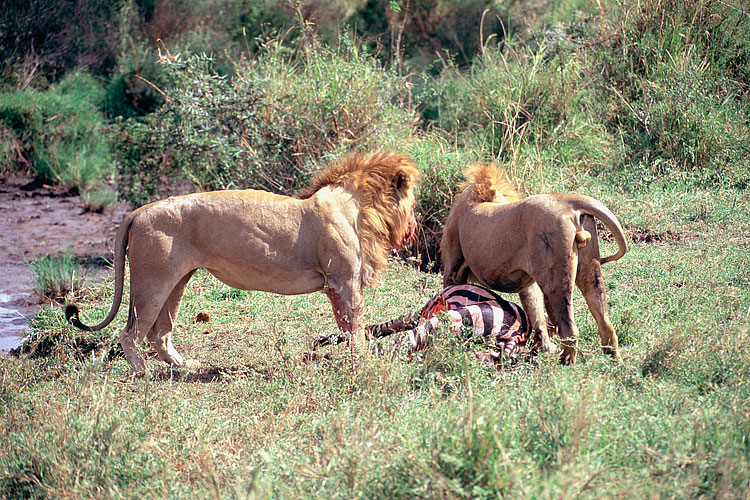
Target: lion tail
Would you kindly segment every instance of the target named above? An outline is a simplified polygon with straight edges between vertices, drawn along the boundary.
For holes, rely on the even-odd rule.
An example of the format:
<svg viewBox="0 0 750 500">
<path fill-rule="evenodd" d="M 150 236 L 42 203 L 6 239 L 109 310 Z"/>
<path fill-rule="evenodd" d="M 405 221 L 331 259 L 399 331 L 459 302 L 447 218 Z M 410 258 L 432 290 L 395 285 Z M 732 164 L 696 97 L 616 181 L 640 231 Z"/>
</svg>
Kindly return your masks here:
<svg viewBox="0 0 750 500">
<path fill-rule="evenodd" d="M 593 216 L 600 220 L 609 230 L 612 234 L 618 246 L 618 250 L 615 254 L 605 257 L 600 260 L 601 264 L 617 260 L 623 256 L 627 250 L 627 244 L 623 229 L 620 223 L 616 217 L 607 207 L 597 200 L 588 196 L 571 194 L 567 196 L 569 202 L 573 208 L 579 211 Z M 579 247 L 585 245 L 591 237 L 589 231 L 581 230 L 576 235 L 576 242 Z"/>
<path fill-rule="evenodd" d="M 123 222 L 119 228 L 116 236 L 114 260 L 113 266 L 115 271 L 115 294 L 111 308 L 106 318 L 98 324 L 93 326 L 86 325 L 79 320 L 79 310 L 77 306 L 73 304 L 69 304 L 65 309 L 66 320 L 76 327 L 82 330 L 91 332 L 101 330 L 113 321 L 120 307 L 122 301 L 124 285 L 125 257 L 129 236 L 129 231 L 134 218 L 131 213 Z"/>
</svg>

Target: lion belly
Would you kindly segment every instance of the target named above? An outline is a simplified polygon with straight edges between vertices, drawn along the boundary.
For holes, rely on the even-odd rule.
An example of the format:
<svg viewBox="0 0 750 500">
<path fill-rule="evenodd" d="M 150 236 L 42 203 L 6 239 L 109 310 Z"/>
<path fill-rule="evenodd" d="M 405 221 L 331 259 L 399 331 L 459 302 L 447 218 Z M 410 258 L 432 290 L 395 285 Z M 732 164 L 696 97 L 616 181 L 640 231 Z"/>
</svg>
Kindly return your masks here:
<svg viewBox="0 0 750 500">
<path fill-rule="evenodd" d="M 489 274 L 481 274 L 477 278 L 483 286 L 502 292 L 509 293 L 517 293 L 526 288 L 534 281 L 529 275 L 521 271 L 505 274 L 499 273 L 495 270 L 491 270 Z"/>
<path fill-rule="evenodd" d="M 206 267 L 208 271 L 218 279 L 230 287 L 245 290 L 254 290 L 287 295 L 305 294 L 322 290 L 325 282 L 321 274 L 313 270 L 300 270 L 295 273 L 285 273 L 266 271 L 243 270 L 239 271 L 224 269 L 217 269 Z"/>
</svg>

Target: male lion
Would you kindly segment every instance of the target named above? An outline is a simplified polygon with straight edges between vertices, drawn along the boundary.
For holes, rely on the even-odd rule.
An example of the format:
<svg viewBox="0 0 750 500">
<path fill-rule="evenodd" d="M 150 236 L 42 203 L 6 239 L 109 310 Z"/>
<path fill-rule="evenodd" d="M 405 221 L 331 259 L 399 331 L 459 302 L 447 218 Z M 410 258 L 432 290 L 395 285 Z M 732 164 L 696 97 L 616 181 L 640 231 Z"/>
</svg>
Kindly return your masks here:
<svg viewBox="0 0 750 500">
<path fill-rule="evenodd" d="M 358 154 L 343 158 L 318 174 L 309 187 L 292 197 L 255 190 L 236 190 L 199 193 L 172 197 L 143 206 L 126 216 L 117 233 L 114 258 L 115 298 L 108 315 L 100 324 L 90 327 L 79 321 L 77 306 L 68 305 L 65 316 L 76 327 L 89 331 L 101 330 L 113 320 L 122 302 L 125 256 L 129 258 L 131 279 L 129 316 L 120 339 L 126 358 L 135 373 L 145 372 L 146 364 L 135 348 L 146 337 L 161 359 L 173 365 L 199 366 L 197 360 L 184 361 L 171 343 L 171 333 L 185 287 L 195 271 L 202 267 L 231 287 L 290 295 L 324 291 L 332 303 L 335 320 L 340 328 L 363 339 L 365 334 L 360 330 L 363 307 L 363 287 L 373 285 L 386 264 L 388 250 L 401 245 L 415 230 L 413 185 L 420 175 L 414 164 L 406 155 L 386 153 Z"/>
<path fill-rule="evenodd" d="M 601 264 L 619 259 L 626 253 L 627 246 L 621 225 L 611 211 L 595 199 L 583 195 L 564 193 L 535 195 L 523 198 L 496 167 L 477 165 L 466 170 L 467 179 L 448 216 L 441 242 L 444 286 L 475 281 L 489 288 L 504 292 L 519 293 L 522 304 L 530 319 L 532 328 L 543 349 L 554 352 L 558 347 L 549 340 L 544 312 L 545 308 L 553 325 L 557 327 L 563 345 L 562 362 L 575 362 L 578 330 L 573 318 L 572 301 L 573 283 L 579 287 L 598 326 L 598 331 L 604 351 L 621 363 L 617 338 L 608 316 Z M 594 216 L 611 231 L 618 246 L 618 253 L 601 259 Z"/>
</svg>

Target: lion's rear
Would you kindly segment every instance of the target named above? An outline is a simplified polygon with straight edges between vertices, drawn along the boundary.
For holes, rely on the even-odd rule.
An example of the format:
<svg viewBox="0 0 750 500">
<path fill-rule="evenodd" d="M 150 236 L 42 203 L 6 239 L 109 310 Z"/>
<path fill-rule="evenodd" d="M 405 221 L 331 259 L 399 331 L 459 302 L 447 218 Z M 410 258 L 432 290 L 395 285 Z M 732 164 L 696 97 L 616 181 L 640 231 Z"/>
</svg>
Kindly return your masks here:
<svg viewBox="0 0 750 500">
<path fill-rule="evenodd" d="M 500 203 L 504 204 L 516 202 L 524 198 L 509 180 L 500 166 L 478 163 L 467 167 L 463 172 L 467 180 L 457 185 L 461 192 L 457 196 L 447 218 L 441 241 L 441 254 L 443 262 L 444 276 L 444 284 L 447 285 L 464 282 L 464 278 L 459 275 L 464 266 L 464 258 L 459 237 L 463 214 L 473 206 L 482 203 Z"/>
</svg>

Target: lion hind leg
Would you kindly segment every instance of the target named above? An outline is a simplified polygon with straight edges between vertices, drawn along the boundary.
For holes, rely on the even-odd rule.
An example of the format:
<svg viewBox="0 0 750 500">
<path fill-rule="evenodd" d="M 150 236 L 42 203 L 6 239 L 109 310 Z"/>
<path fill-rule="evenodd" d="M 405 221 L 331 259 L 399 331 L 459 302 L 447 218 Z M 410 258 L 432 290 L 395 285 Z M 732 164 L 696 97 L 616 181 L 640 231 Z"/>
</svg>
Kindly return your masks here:
<svg viewBox="0 0 750 500">
<path fill-rule="evenodd" d="M 547 305 L 547 310 L 551 320 L 555 325 L 557 329 L 562 347 L 561 358 L 561 362 L 567 364 L 571 364 L 575 363 L 579 333 L 577 326 L 574 321 L 571 300 L 573 294 L 567 294 L 564 296 L 553 297 L 546 301 Z"/>
<path fill-rule="evenodd" d="M 126 360 L 131 367 L 131 371 L 135 374 L 143 374 L 146 370 L 146 365 L 144 357 L 139 354 L 137 346 L 141 344 L 144 336 L 142 327 L 148 324 L 149 328 L 153 323 L 153 319 L 149 320 L 149 315 L 148 308 L 144 308 L 145 314 L 141 314 L 141 309 L 134 304 L 131 296 L 128 319 L 125 327 L 122 331 L 120 337 L 120 341 Z"/>
<path fill-rule="evenodd" d="M 136 345 L 136 338 L 138 334 L 138 329 L 139 323 L 138 316 L 138 312 L 131 301 L 127 323 L 120 335 L 120 343 L 124 353 L 126 360 L 131 367 L 131 371 L 135 374 L 141 374 L 145 373 L 146 369 L 145 359 L 138 352 Z"/>
<path fill-rule="evenodd" d="M 159 358 L 171 365 L 178 366 L 185 366 L 189 368 L 198 368 L 201 364 L 196 360 L 184 360 L 177 350 L 173 346 L 171 339 L 174 323 L 179 311 L 179 306 L 186 286 L 195 271 L 191 271 L 181 279 L 171 292 L 153 326 L 148 333 L 148 339 L 150 344 L 158 354 Z"/>
<path fill-rule="evenodd" d="M 144 339 L 152 330 L 173 289 L 174 285 L 159 283 L 158 287 L 151 288 L 149 285 L 153 286 L 158 282 L 154 279 L 142 279 L 134 270 L 131 274 L 131 287 L 129 316 L 126 326 L 121 335 L 121 343 L 126 359 L 130 365 L 133 372 L 137 374 L 144 373 L 146 369 L 145 359 L 137 353 L 137 346 L 143 343 Z"/>
<path fill-rule="evenodd" d="M 559 282 L 540 282 L 539 285 L 542 291 L 547 312 L 552 323 L 556 326 L 562 348 L 560 362 L 573 365 L 576 357 L 579 332 L 574 320 L 574 316 L 572 304 L 572 296 L 577 266 L 577 256 L 574 252 L 568 260 L 558 265 L 557 274 L 560 280 Z"/>
<path fill-rule="evenodd" d="M 523 308 L 530 320 L 534 344 L 537 348 L 547 352 L 554 353 L 558 352 L 558 346 L 550 340 L 545 314 L 544 298 L 541 290 L 536 283 L 532 283 L 529 287 L 519 292 L 519 296 Z"/>
<path fill-rule="evenodd" d="M 607 309 L 605 288 L 601 268 L 598 241 L 594 237 L 592 244 L 579 250 L 579 255 L 576 284 L 581 291 L 587 303 L 589 310 L 597 323 L 598 331 L 604 353 L 611 355 L 618 363 L 623 362 L 619 353 L 619 344 L 618 339 L 610 320 Z M 590 231 L 595 231 L 595 220 L 587 215 L 584 220 L 584 224 L 591 227 Z"/>
<path fill-rule="evenodd" d="M 622 359 L 619 352 L 619 345 L 618 338 L 610 321 L 606 306 L 606 296 L 603 288 L 600 284 L 602 280 L 598 279 L 593 281 L 587 281 L 579 283 L 579 288 L 582 292 L 592 315 L 597 323 L 598 331 L 603 351 L 614 358 L 618 363 L 622 363 Z"/>
</svg>

